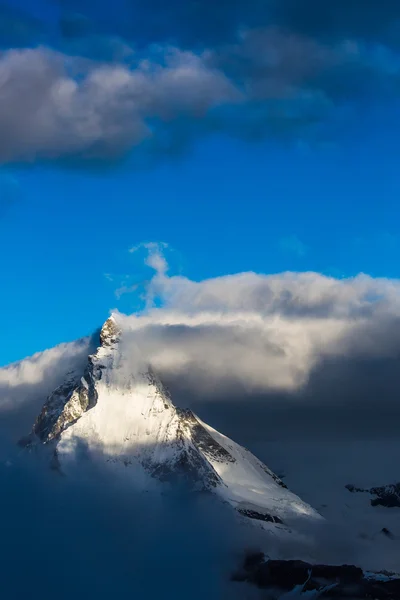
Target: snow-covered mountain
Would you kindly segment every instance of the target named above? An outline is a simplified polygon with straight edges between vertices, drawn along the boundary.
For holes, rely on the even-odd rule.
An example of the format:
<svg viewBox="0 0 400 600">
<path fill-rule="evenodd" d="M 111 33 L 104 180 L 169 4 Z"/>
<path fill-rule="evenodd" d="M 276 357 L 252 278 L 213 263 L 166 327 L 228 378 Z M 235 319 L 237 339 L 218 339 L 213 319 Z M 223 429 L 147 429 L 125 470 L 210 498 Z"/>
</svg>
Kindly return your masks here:
<svg viewBox="0 0 400 600">
<path fill-rule="evenodd" d="M 318 522 L 323 519 L 316 511 L 289 490 L 281 480 L 251 453 L 203 422 L 191 411 L 176 407 L 167 391 L 151 368 L 138 358 L 137 364 L 130 354 L 129 345 L 124 344 L 123 322 L 114 314 L 105 323 L 100 334 L 100 344 L 96 352 L 89 356 L 84 373 L 70 372 L 65 382 L 49 396 L 33 428 L 32 435 L 24 442 L 30 444 L 40 441 L 54 450 L 54 465 L 63 472 L 68 472 L 68 468 L 82 457 L 100 461 L 115 470 L 121 470 L 125 476 L 138 479 L 140 471 L 148 476 L 148 480 L 165 483 L 185 480 L 194 489 L 213 493 L 236 510 L 245 521 L 252 522 L 268 530 L 283 535 L 290 534 L 298 522 Z"/>
<path fill-rule="evenodd" d="M 241 569 L 233 575 L 233 580 L 268 589 L 305 591 L 330 597 L 349 596 L 356 598 L 372 597 L 395 600 L 399 597 L 400 577 L 383 572 L 371 572 L 384 569 L 388 564 L 396 571 L 396 556 L 392 562 L 385 559 L 387 548 L 395 551 L 397 539 L 390 528 L 382 526 L 380 539 L 359 535 L 358 524 L 364 513 L 359 502 L 350 522 L 344 509 L 351 512 L 348 499 L 341 503 L 337 490 L 331 486 L 329 496 L 330 514 L 326 503 L 316 503 L 321 514 L 288 489 L 287 485 L 249 451 L 209 426 L 190 410 L 176 407 L 170 394 L 134 343 L 132 332 L 123 317 L 112 315 L 101 329 L 98 349 L 88 356 L 86 366 L 80 363 L 68 372 L 63 383 L 49 395 L 33 427 L 32 433 L 22 441 L 24 446 L 46 448 L 50 453 L 52 467 L 63 474 L 75 473 L 84 464 L 99 465 L 126 482 L 133 482 L 136 491 L 168 493 L 174 485 L 184 482 L 193 492 L 210 494 L 228 508 L 238 522 L 249 526 L 246 531 L 261 533 L 263 552 L 247 555 Z M 366 489 L 352 485 L 338 487 L 354 501 L 368 493 L 377 496 L 380 501 L 373 501 L 372 506 L 397 506 L 392 499 L 399 492 L 396 486 Z M 312 470 L 301 494 L 308 497 L 324 480 Z M 329 478 L 335 483 L 335 467 L 329 468 Z M 356 566 L 343 565 L 348 559 L 348 550 Z M 351 538 L 357 543 L 353 548 L 345 548 Z M 372 543 L 379 551 L 370 553 Z M 344 521 L 340 521 L 337 514 L 342 514 Z"/>
</svg>

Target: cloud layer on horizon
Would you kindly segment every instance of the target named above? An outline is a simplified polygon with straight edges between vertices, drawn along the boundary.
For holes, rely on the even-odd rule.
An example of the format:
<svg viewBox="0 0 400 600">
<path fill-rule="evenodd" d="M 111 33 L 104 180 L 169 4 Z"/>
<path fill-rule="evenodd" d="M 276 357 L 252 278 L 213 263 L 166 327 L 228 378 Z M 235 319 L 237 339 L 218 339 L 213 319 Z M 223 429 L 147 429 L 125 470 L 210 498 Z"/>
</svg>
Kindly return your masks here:
<svg viewBox="0 0 400 600">
<path fill-rule="evenodd" d="M 0 118 L 0 162 L 7 163 L 41 160 L 62 160 L 69 164 L 117 161 L 137 148 L 136 160 L 151 161 L 161 156 L 180 154 L 199 136 L 220 131 L 246 139 L 274 136 L 311 142 L 327 140 L 343 127 L 361 100 L 365 106 L 397 97 L 399 93 L 400 58 L 398 40 L 400 12 L 395 2 L 360 1 L 325 3 L 323 12 L 316 0 L 307 0 L 300 11 L 293 0 L 263 2 L 257 1 L 228 3 L 224 0 L 196 2 L 173 1 L 166 4 L 158 0 L 117 2 L 111 15 L 108 5 L 87 0 L 79 5 L 70 0 L 60 1 L 60 20 L 51 34 L 30 15 L 5 9 L 11 34 L 0 56 L 0 85 L 1 91 Z"/>
</svg>

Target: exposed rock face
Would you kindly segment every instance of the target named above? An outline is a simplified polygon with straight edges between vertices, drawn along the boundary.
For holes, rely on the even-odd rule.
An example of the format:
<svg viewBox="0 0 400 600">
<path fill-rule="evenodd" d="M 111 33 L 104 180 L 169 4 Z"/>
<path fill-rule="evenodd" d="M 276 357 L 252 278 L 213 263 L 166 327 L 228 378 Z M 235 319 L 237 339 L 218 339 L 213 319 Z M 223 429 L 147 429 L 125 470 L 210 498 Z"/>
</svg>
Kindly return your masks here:
<svg viewBox="0 0 400 600">
<path fill-rule="evenodd" d="M 350 565 L 317 565 L 298 560 L 266 560 L 262 553 L 254 553 L 246 556 L 241 569 L 232 576 L 234 581 L 246 581 L 255 585 L 259 588 L 278 591 L 276 595 L 277 599 L 284 592 L 296 589 L 307 597 L 306 592 L 319 591 L 321 598 L 349 598 L 356 600 L 371 598 L 378 600 L 398 600 L 400 596 L 400 577 L 385 572 L 377 573 L 365 572 L 360 568 Z"/>
<path fill-rule="evenodd" d="M 278 517 L 270 515 L 267 513 L 260 513 L 254 510 L 243 509 L 239 509 L 238 512 L 244 516 L 253 519 L 272 523 L 276 523 L 283 524 L 283 521 Z"/>
<path fill-rule="evenodd" d="M 400 507 L 400 483 L 383 486 L 375 487 L 368 489 L 358 488 L 350 484 L 345 487 L 352 493 L 368 493 L 376 497 L 371 499 L 371 506 L 381 506 L 389 508 Z"/>
<path fill-rule="evenodd" d="M 72 373 L 66 381 L 49 396 L 33 428 L 33 432 L 41 441 L 46 443 L 58 438 L 64 430 L 79 419 L 84 412 L 95 406 L 97 400 L 96 381 L 100 380 L 104 366 L 99 359 L 98 352 L 93 355 L 89 356 L 87 366 L 83 374 Z M 100 332 L 100 347 L 110 347 L 118 341 L 119 331 L 114 319 L 110 317 L 103 326 Z"/>
<path fill-rule="evenodd" d="M 321 519 L 320 515 L 286 488 L 279 478 L 247 450 L 205 424 L 191 411 L 178 408 L 173 404 L 169 393 L 150 367 L 138 368 L 126 345 L 122 342 L 124 335 L 123 324 L 113 315 L 104 325 L 100 333 L 100 345 L 95 353 L 90 356 L 84 373 L 74 374 L 48 398 L 33 428 L 34 436 L 42 442 L 54 446 L 56 467 L 62 471 L 83 454 L 97 460 L 103 460 L 109 465 L 123 466 L 124 475 L 136 477 L 138 465 L 153 478 L 162 482 L 184 479 L 195 489 L 216 493 L 226 503 L 231 505 L 242 517 L 265 528 L 277 527 L 291 534 L 293 529 L 285 524 L 296 519 L 315 521 Z"/>
<path fill-rule="evenodd" d="M 170 399 L 158 380 L 156 385 L 165 402 L 164 406 L 171 414 L 169 425 L 170 430 L 175 432 L 169 442 L 174 455 L 167 461 L 160 460 L 156 452 L 152 452 L 141 462 L 152 476 L 163 481 L 173 482 L 177 479 L 183 478 L 198 490 L 210 490 L 223 482 L 205 455 L 201 452 L 197 442 L 199 438 L 208 436 L 206 432 L 191 411 L 178 409 L 166 402 Z M 224 449 L 213 447 L 214 455 L 223 454 Z M 148 375 L 151 381 L 155 382 L 155 377 L 153 373 Z M 199 433 L 200 429 L 204 432 L 203 436 Z"/>
<path fill-rule="evenodd" d="M 96 404 L 97 396 L 94 384 L 93 366 L 92 364 L 86 370 L 83 376 L 78 384 L 74 383 L 70 385 L 63 385 L 54 392 L 48 399 L 34 426 L 33 431 L 35 435 L 39 437 L 42 442 L 48 442 L 56 438 L 70 425 L 77 421 L 84 412 Z"/>
</svg>

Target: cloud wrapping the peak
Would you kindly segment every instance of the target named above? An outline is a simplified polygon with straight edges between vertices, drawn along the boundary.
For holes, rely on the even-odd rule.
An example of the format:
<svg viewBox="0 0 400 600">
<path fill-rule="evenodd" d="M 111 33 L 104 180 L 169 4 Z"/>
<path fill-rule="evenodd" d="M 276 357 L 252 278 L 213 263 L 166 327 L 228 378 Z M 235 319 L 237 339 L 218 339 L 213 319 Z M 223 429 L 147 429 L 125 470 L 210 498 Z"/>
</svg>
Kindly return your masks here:
<svg viewBox="0 0 400 600">
<path fill-rule="evenodd" d="M 353 388 L 359 384 L 359 393 L 354 395 L 354 402 L 358 401 L 368 378 L 375 372 L 377 386 L 382 373 L 378 368 L 384 362 L 389 370 L 386 374 L 392 381 L 385 380 L 385 391 L 400 380 L 395 373 L 400 350 L 400 283 L 394 280 L 376 279 L 363 275 L 348 280 L 339 280 L 314 273 L 286 273 L 268 276 L 249 272 L 197 282 L 181 277 L 155 276 L 147 291 L 151 298 L 158 297 L 162 303 L 162 308 L 149 308 L 142 314 L 119 316 L 127 332 L 126 345 L 134 344 L 167 379 L 178 381 L 205 398 L 241 395 L 249 393 L 290 393 L 299 397 L 313 385 L 330 386 L 331 371 L 324 374 L 324 369 L 337 369 L 337 384 L 341 379 L 345 388 L 354 368 Z M 333 401 L 326 388 L 315 402 Z M 394 390 L 389 402 L 395 401 L 396 395 Z"/>
<path fill-rule="evenodd" d="M 124 332 L 125 355 L 133 357 L 139 352 L 144 362 L 150 363 L 166 379 L 186 388 L 205 400 L 220 397 L 239 397 L 248 394 L 289 394 L 299 401 L 307 395 L 309 401 L 320 404 L 342 401 L 358 403 L 363 397 L 375 402 L 368 394 L 381 389 L 380 402 L 397 406 L 397 387 L 400 383 L 400 282 L 396 280 L 377 279 L 364 275 L 340 280 L 314 273 L 285 273 L 274 275 L 243 273 L 196 282 L 181 276 L 168 276 L 168 267 L 159 244 L 147 244 L 148 263 L 156 272 L 154 278 L 145 283 L 146 305 L 145 311 L 129 316 L 116 313 Z M 49 392 L 58 376 L 70 369 L 71 360 L 81 364 L 87 354 L 88 341 L 73 345 L 61 346 L 1 370 L 2 406 L 9 408 L 27 388 L 31 397 L 38 391 L 43 398 L 43 385 Z M 133 293 L 142 293 L 138 284 Z"/>
<path fill-rule="evenodd" d="M 149 243 L 132 249 L 135 253 L 141 249 L 148 253 L 146 262 L 155 272 L 154 277 L 125 290 L 143 298 L 145 309 L 132 315 L 115 314 L 124 333 L 121 341 L 128 368 L 135 372 L 139 355 L 141 365 L 150 363 L 173 391 L 173 397 L 178 405 L 191 407 L 212 424 L 238 439 L 248 428 L 252 435 L 263 435 L 262 423 L 271 417 L 271 410 L 298 410 L 304 426 L 310 427 L 316 418 L 318 430 L 328 422 L 341 429 L 352 422 L 364 431 L 379 428 L 387 433 L 400 415 L 399 391 L 400 387 L 400 281 L 374 278 L 362 274 L 354 278 L 338 279 L 311 272 L 266 275 L 249 272 L 223 276 L 201 281 L 193 281 L 186 277 L 169 275 L 169 266 L 164 255 L 165 244 Z M 88 342 L 62 346 L 0 370 L 1 407 L 4 413 L 11 414 L 24 406 L 29 407 L 31 421 L 35 418 L 44 398 L 60 381 L 74 361 L 82 369 L 88 353 Z M 241 415 L 239 425 L 232 424 L 238 411 Z"/>
</svg>

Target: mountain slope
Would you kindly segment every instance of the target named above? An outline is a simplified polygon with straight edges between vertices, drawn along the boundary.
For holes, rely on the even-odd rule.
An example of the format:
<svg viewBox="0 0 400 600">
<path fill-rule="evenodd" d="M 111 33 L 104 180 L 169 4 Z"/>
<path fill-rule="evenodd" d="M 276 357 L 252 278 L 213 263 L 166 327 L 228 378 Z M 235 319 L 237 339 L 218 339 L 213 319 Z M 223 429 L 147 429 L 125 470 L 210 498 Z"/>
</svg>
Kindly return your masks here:
<svg viewBox="0 0 400 600">
<path fill-rule="evenodd" d="M 214 493 L 238 511 L 244 518 L 251 519 L 266 528 L 288 533 L 297 520 L 317 522 L 321 519 L 320 515 L 286 488 L 279 478 L 248 451 L 202 422 L 193 412 L 175 407 L 167 391 L 150 368 L 144 365 L 139 368 L 140 356 L 135 360 L 134 349 L 125 343 L 124 334 L 117 316 L 112 316 L 101 329 L 99 349 L 90 356 L 85 370 L 80 378 L 74 372 L 64 384 L 49 396 L 33 428 L 33 437 L 54 448 L 57 466 L 62 471 L 67 471 L 69 464 L 81 458 L 100 459 L 108 464 L 124 470 L 124 475 L 138 478 L 138 467 L 157 481 L 168 482 L 184 479 L 195 489 Z"/>
</svg>

